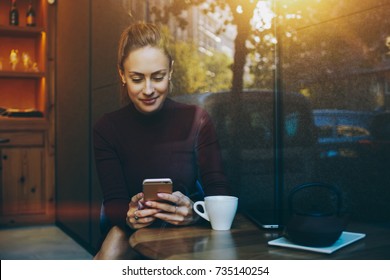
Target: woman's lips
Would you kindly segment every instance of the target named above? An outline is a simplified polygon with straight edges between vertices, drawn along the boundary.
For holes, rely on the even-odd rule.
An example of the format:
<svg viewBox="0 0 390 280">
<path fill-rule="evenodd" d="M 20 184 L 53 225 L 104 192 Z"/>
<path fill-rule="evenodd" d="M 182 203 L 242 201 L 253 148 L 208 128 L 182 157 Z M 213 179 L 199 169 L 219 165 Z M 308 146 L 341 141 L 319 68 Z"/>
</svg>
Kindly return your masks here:
<svg viewBox="0 0 390 280">
<path fill-rule="evenodd" d="M 155 104 L 156 101 L 158 97 L 154 97 L 156 98 L 142 99 L 141 98 L 141 102 L 146 105 L 151 105 Z"/>
</svg>

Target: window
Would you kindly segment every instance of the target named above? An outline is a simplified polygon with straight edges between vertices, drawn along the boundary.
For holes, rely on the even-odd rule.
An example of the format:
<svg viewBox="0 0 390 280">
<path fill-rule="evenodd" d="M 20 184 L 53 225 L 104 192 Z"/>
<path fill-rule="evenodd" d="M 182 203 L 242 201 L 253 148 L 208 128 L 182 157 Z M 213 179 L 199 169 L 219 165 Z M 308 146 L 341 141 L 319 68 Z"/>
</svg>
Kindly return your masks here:
<svg viewBox="0 0 390 280">
<path fill-rule="evenodd" d="M 223 153 L 227 173 L 244 203 L 240 206 L 256 213 L 275 208 L 275 184 L 281 184 L 284 192 L 282 201 L 285 206 L 287 194 L 293 187 L 307 182 L 318 181 L 336 185 L 343 195 L 343 209 L 351 214 L 353 220 L 381 220 L 390 218 L 390 193 L 388 189 L 390 179 L 383 165 L 390 163 L 389 142 L 382 142 L 373 132 L 373 120 L 384 111 L 390 110 L 389 85 L 390 65 L 386 54 L 388 50 L 386 42 L 390 28 L 390 2 L 381 0 L 361 0 L 276 1 L 270 0 L 274 8 L 276 3 L 282 4 L 277 25 L 282 32 L 278 35 L 274 34 L 274 28 L 259 28 L 251 41 L 253 54 L 249 54 L 246 72 L 250 75 L 244 79 L 248 88 L 258 88 L 254 90 L 244 90 L 238 99 L 232 99 L 228 92 L 193 95 L 193 101 L 198 97 L 196 103 L 208 110 L 216 125 Z M 282 105 L 275 113 L 275 80 L 282 77 Z M 278 114 L 282 117 L 278 126 L 282 138 L 281 153 L 277 153 L 279 148 L 275 143 L 275 128 Z M 375 131 L 385 131 L 389 127 L 386 121 L 377 121 Z M 276 52 L 275 42 L 279 42 L 280 51 Z M 190 98 L 178 96 L 184 100 Z"/>
</svg>

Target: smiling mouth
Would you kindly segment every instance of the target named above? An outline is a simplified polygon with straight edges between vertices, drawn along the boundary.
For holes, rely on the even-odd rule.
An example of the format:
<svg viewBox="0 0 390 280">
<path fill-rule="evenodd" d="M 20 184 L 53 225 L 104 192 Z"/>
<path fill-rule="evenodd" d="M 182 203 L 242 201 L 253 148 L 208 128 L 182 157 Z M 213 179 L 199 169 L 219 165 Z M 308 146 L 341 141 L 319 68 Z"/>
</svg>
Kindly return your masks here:
<svg viewBox="0 0 390 280">
<path fill-rule="evenodd" d="M 146 105 L 153 105 L 156 101 L 158 98 L 159 97 L 153 97 L 155 98 L 141 99 L 141 102 Z"/>
</svg>

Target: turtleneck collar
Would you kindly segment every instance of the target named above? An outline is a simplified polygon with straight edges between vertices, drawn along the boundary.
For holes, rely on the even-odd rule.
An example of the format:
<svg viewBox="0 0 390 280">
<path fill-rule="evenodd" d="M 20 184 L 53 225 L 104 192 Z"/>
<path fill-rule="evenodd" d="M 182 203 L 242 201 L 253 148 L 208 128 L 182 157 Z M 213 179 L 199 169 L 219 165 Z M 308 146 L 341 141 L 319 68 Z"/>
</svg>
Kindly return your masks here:
<svg viewBox="0 0 390 280">
<path fill-rule="evenodd" d="M 168 98 L 166 98 L 163 105 L 160 110 L 151 114 L 144 114 L 138 111 L 135 107 L 133 103 L 129 103 L 128 107 L 131 112 L 135 117 L 138 121 L 149 123 L 161 120 L 171 106 L 173 101 Z"/>
</svg>

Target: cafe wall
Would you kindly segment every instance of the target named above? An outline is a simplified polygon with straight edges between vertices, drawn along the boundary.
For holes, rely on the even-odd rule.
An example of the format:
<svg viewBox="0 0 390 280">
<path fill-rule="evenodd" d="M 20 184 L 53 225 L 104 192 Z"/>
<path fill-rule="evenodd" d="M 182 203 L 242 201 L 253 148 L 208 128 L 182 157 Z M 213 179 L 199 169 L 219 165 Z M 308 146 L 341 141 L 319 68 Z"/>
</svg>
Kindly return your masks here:
<svg viewBox="0 0 390 280">
<path fill-rule="evenodd" d="M 93 252 L 100 237 L 99 226 L 99 212 L 102 199 L 100 189 L 96 178 L 92 146 L 92 127 L 96 120 L 106 112 L 117 109 L 120 105 L 119 87 L 116 66 L 117 43 L 121 32 L 132 20 L 126 10 L 126 5 L 123 1 L 109 0 L 80 0 L 76 1 L 57 1 L 57 28 L 56 55 L 57 59 L 56 74 L 56 102 L 57 106 L 56 125 L 56 177 L 57 223 L 73 237 Z"/>
</svg>

